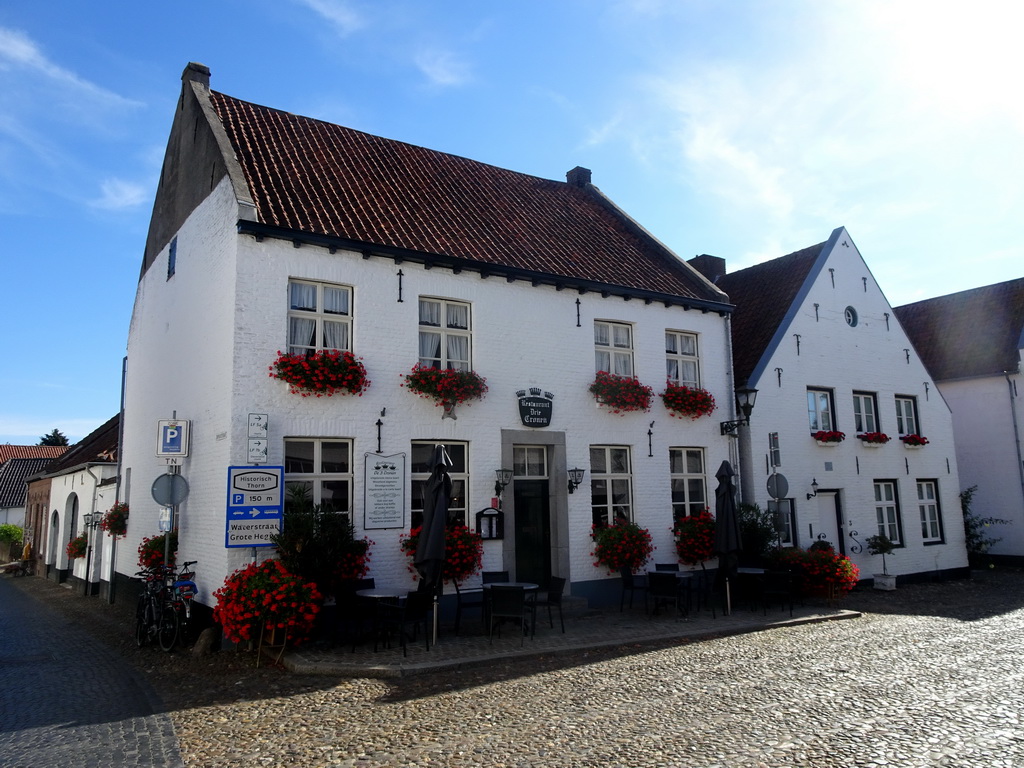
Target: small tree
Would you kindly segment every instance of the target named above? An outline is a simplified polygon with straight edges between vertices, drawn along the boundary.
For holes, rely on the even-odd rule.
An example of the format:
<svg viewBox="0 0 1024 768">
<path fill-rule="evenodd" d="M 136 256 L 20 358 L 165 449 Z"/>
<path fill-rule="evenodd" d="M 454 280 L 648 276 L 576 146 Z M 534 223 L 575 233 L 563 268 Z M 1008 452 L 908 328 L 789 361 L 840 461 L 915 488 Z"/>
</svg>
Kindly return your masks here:
<svg viewBox="0 0 1024 768">
<path fill-rule="evenodd" d="M 960 493 L 960 501 L 964 520 L 966 549 L 972 565 L 978 565 L 981 560 L 985 559 L 990 548 L 1001 540 L 1001 537 L 991 536 L 986 529 L 993 524 L 1009 525 L 1011 521 L 992 517 L 981 517 L 972 510 L 973 497 L 978 488 L 975 484 Z"/>
<path fill-rule="evenodd" d="M 885 556 L 894 552 L 895 548 L 895 544 L 884 534 L 879 534 L 874 536 L 868 537 L 865 541 L 869 554 L 874 555 L 881 555 L 883 562 L 883 575 L 888 575 Z"/>
<path fill-rule="evenodd" d="M 40 437 L 40 441 L 37 445 L 44 446 L 69 446 L 69 439 L 58 429 L 54 429 L 49 433 Z"/>
<path fill-rule="evenodd" d="M 21 543 L 23 535 L 23 531 L 21 527 L 14 524 L 6 523 L 0 525 L 0 546 L 6 546 L 8 552 L 8 556 L 13 553 L 16 547 Z"/>
</svg>

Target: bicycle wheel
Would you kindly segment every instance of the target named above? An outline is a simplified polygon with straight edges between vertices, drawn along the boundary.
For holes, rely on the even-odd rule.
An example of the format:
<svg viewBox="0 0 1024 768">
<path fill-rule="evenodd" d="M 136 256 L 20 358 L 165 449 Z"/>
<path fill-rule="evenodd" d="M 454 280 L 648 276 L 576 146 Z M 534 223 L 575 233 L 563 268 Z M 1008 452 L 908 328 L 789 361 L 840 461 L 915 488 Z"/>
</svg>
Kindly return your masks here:
<svg viewBox="0 0 1024 768">
<path fill-rule="evenodd" d="M 166 652 L 170 652 L 173 648 L 177 641 L 179 628 L 179 619 L 177 611 L 172 605 L 165 605 L 161 611 L 159 622 L 159 630 L 158 634 L 160 647 Z"/>
<path fill-rule="evenodd" d="M 143 647 L 148 637 L 148 624 L 146 618 L 146 605 L 144 597 L 140 597 L 136 613 L 135 636 L 135 640 L 138 647 Z"/>
</svg>

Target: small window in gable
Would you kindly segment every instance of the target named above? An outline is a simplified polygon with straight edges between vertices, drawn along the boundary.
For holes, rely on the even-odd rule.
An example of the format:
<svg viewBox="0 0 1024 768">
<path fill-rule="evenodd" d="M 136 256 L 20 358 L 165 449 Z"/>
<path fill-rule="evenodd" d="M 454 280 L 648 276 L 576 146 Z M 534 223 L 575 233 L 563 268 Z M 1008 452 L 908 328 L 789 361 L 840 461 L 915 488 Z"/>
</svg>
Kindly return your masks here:
<svg viewBox="0 0 1024 768">
<path fill-rule="evenodd" d="M 175 274 L 176 264 L 177 237 L 176 237 L 171 240 L 168 252 L 167 279 L 170 279 Z"/>
</svg>

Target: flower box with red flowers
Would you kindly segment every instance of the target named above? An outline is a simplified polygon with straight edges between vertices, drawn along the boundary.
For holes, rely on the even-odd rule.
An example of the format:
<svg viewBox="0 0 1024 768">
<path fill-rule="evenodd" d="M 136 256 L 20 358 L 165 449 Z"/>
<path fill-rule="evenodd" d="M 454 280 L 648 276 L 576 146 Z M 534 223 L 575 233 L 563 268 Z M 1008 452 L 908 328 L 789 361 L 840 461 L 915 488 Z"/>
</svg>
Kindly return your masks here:
<svg viewBox="0 0 1024 768">
<path fill-rule="evenodd" d="M 909 435 L 904 435 L 899 438 L 907 447 L 921 447 L 929 443 L 929 441 L 926 437 L 916 434 L 907 434 Z"/>
<path fill-rule="evenodd" d="M 613 413 L 618 413 L 650 410 L 653 394 L 652 388 L 642 384 L 636 377 L 620 376 L 603 371 L 599 371 L 588 390 L 592 393 L 599 404 L 605 406 Z"/>
<path fill-rule="evenodd" d="M 857 435 L 858 439 L 864 443 L 870 445 L 883 445 L 889 442 L 891 438 L 884 433 L 876 432 L 865 432 Z"/>
<path fill-rule="evenodd" d="M 818 443 L 824 445 L 834 445 L 842 442 L 845 438 L 845 433 L 840 431 L 824 430 L 820 430 L 811 434 L 811 437 Z"/>
<path fill-rule="evenodd" d="M 418 364 L 408 374 L 404 374 L 403 386 L 421 397 L 435 400 L 435 405 L 451 408 L 472 399 L 481 399 L 488 390 L 486 379 L 473 371 L 465 370 L 444 369 Z"/>
<path fill-rule="evenodd" d="M 612 526 L 596 525 L 592 527 L 591 535 L 595 543 L 593 554 L 595 567 L 605 566 L 610 574 L 616 574 L 626 567 L 632 572 L 636 572 L 645 565 L 654 549 L 651 536 L 648 530 L 632 522 L 619 522 Z"/>
<path fill-rule="evenodd" d="M 348 351 L 326 350 L 300 354 L 291 354 L 278 351 L 278 357 L 269 368 L 269 376 L 287 382 L 291 393 L 303 396 L 328 397 L 338 393 L 361 395 L 370 385 L 366 370 L 361 360 Z"/>
<path fill-rule="evenodd" d="M 711 414 L 716 408 L 715 398 L 708 391 L 698 387 L 693 387 L 667 382 L 666 389 L 660 394 L 663 403 L 673 417 L 695 419 Z"/>
</svg>

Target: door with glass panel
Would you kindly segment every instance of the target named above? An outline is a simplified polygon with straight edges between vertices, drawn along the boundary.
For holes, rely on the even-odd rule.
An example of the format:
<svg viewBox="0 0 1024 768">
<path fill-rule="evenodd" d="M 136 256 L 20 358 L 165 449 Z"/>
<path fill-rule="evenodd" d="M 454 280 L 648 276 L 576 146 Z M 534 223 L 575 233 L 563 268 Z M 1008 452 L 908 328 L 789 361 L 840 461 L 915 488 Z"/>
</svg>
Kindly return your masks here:
<svg viewBox="0 0 1024 768">
<path fill-rule="evenodd" d="M 551 575 L 551 526 L 549 496 L 548 452 L 545 446 L 518 446 L 513 446 L 513 501 L 516 580 L 547 585 Z"/>
</svg>

